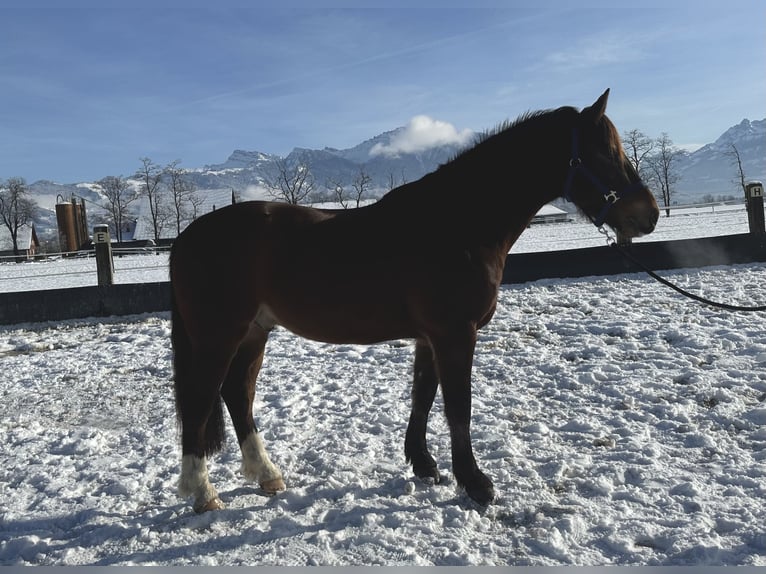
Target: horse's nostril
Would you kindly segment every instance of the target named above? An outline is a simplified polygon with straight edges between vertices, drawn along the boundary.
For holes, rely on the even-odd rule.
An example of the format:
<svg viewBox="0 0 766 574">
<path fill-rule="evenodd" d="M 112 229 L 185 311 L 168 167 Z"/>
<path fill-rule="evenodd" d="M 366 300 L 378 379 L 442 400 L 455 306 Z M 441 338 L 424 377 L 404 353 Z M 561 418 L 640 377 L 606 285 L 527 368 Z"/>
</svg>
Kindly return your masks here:
<svg viewBox="0 0 766 574">
<path fill-rule="evenodd" d="M 651 233 L 656 227 L 659 217 L 659 212 L 654 211 L 650 216 L 645 231 L 647 233 Z"/>
<path fill-rule="evenodd" d="M 650 234 L 655 229 L 658 218 L 656 213 L 652 212 L 645 215 L 646 216 L 638 215 L 627 217 L 628 224 L 640 235 Z"/>
</svg>

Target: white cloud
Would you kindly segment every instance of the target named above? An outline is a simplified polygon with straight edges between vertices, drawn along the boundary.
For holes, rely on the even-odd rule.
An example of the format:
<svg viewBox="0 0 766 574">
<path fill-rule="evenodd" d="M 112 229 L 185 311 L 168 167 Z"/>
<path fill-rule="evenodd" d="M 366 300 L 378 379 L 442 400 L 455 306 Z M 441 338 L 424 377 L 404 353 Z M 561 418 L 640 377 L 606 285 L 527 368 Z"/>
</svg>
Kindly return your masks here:
<svg viewBox="0 0 766 574">
<path fill-rule="evenodd" d="M 377 143 L 370 151 L 371 156 L 379 155 L 396 156 L 402 153 L 415 153 L 443 145 L 453 144 L 462 145 L 469 143 L 474 136 L 474 132 L 469 129 L 458 131 L 451 123 L 435 120 L 423 114 L 412 118 L 405 128 L 392 137 L 388 144 Z"/>
<path fill-rule="evenodd" d="M 646 56 L 647 37 L 639 34 L 618 34 L 613 31 L 601 34 L 583 38 L 575 45 L 564 51 L 559 51 L 549 54 L 545 59 L 547 63 L 568 68 L 587 68 L 605 65 L 634 63 L 643 60 Z"/>
</svg>

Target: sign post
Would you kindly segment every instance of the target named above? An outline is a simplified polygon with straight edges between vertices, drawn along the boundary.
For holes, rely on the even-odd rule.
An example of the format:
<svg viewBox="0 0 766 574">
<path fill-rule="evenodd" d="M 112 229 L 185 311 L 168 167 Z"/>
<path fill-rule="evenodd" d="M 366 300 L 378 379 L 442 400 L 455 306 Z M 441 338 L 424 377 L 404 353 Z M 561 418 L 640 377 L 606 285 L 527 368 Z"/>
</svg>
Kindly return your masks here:
<svg viewBox="0 0 766 574">
<path fill-rule="evenodd" d="M 109 286 L 113 284 L 113 264 L 111 244 L 108 225 L 95 225 L 94 230 L 93 239 L 95 248 L 98 282 L 98 286 Z"/>
<path fill-rule="evenodd" d="M 746 184 L 746 194 L 748 218 L 750 233 L 755 234 L 764 234 L 766 231 L 764 220 L 764 208 L 763 185 L 760 181 L 751 181 Z"/>
</svg>

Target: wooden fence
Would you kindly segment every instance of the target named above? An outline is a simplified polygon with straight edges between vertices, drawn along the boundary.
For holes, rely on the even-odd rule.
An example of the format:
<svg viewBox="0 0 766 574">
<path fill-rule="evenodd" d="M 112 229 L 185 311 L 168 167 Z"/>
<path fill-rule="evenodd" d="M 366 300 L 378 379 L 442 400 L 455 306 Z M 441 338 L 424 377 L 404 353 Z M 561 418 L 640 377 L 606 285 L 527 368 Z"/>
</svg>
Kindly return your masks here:
<svg viewBox="0 0 766 574">
<path fill-rule="evenodd" d="M 654 271 L 760 262 L 766 261 L 766 235 L 748 233 L 733 235 L 704 238 L 638 243 L 626 247 L 634 257 Z M 624 257 L 617 248 L 605 245 L 601 247 L 534 253 L 508 254 L 503 279 L 503 283 L 519 283 L 548 278 L 570 278 L 640 272 L 641 269 Z"/>
<path fill-rule="evenodd" d="M 90 286 L 48 290 L 5 293 L 0 294 L 0 324 L 13 324 L 27 322 L 59 321 L 69 319 L 126 315 L 150 312 L 166 311 L 170 309 L 170 296 L 169 281 L 149 283 L 117 284 L 106 286 Z"/>
<path fill-rule="evenodd" d="M 166 311 L 170 309 L 170 295 L 169 282 L 123 284 L 0 294 L 0 324 L 15 324 L 27 322 L 59 321 L 69 319 Z M 766 236 L 760 232 L 707 238 L 640 243 L 629 246 L 631 253 L 648 267 L 658 271 L 676 269 L 759 262 L 766 262 Z M 511 284 L 550 278 L 570 278 L 640 272 L 635 265 L 623 257 L 615 247 L 598 247 L 547 252 L 508 254 L 502 283 Z"/>
</svg>

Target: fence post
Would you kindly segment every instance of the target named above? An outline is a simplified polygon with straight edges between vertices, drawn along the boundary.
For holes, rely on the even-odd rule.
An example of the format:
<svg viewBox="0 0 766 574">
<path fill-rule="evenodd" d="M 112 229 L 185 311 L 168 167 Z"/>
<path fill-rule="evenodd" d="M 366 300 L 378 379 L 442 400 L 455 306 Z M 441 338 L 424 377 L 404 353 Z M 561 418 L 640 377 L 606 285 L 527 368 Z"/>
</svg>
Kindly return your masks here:
<svg viewBox="0 0 766 574">
<path fill-rule="evenodd" d="M 96 225 L 94 228 L 94 242 L 96 259 L 98 282 L 98 286 L 109 286 L 113 284 L 113 265 L 111 244 L 108 225 Z"/>
<path fill-rule="evenodd" d="M 618 245 L 623 246 L 630 246 L 632 243 L 632 239 L 622 234 L 618 231 L 617 230 L 616 237 L 616 241 Z"/>
<path fill-rule="evenodd" d="M 748 218 L 750 233 L 755 234 L 764 234 L 766 230 L 764 219 L 764 210 L 763 187 L 762 183 L 758 181 L 752 181 L 746 184 L 746 194 Z"/>
</svg>

